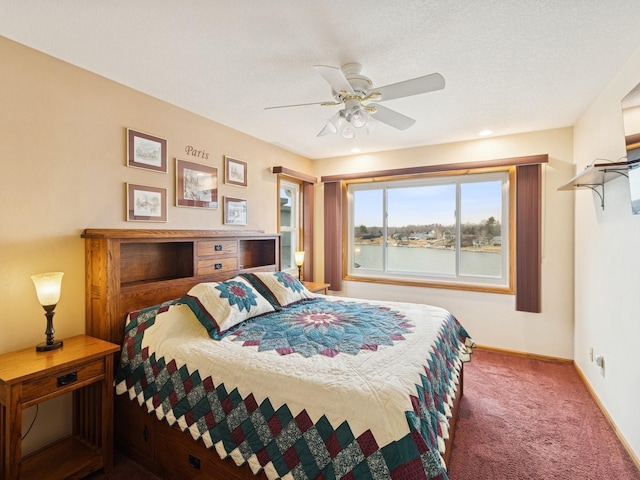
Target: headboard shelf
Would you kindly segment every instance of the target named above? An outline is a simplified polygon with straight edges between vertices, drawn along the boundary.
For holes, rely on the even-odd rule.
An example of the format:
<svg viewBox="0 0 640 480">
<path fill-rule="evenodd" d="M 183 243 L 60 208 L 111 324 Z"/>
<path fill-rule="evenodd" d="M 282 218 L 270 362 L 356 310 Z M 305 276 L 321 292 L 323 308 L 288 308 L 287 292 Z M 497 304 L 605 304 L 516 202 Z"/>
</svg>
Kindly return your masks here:
<svg viewBox="0 0 640 480">
<path fill-rule="evenodd" d="M 247 271 L 280 271 L 280 235 L 254 231 L 160 230 L 88 229 L 81 235 L 85 240 L 86 278 L 86 334 L 115 343 L 121 343 L 127 314 L 132 311 L 183 296 L 193 286 L 201 282 L 222 281 Z"/>
<path fill-rule="evenodd" d="M 239 268 L 242 269 L 250 269 L 261 268 L 265 265 L 276 264 L 276 252 L 272 247 L 270 239 L 248 239 L 239 242 L 240 253 L 239 258 L 240 263 Z"/>
<path fill-rule="evenodd" d="M 167 242 L 146 242 L 136 241 L 129 243 L 121 243 L 120 249 L 121 265 L 125 267 L 120 269 L 120 281 L 122 285 L 147 281 L 154 281 L 190 277 L 194 275 L 193 253 L 194 245 L 193 241 Z"/>
</svg>

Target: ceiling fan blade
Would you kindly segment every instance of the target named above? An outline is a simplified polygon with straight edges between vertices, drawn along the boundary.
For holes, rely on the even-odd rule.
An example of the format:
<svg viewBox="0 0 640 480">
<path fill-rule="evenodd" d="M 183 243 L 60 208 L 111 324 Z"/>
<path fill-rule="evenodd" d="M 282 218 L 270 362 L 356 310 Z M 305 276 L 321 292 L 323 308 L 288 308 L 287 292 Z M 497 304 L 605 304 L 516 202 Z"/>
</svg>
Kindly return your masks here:
<svg viewBox="0 0 640 480">
<path fill-rule="evenodd" d="M 376 112 L 371 114 L 372 117 L 379 121 L 387 124 L 399 130 L 405 130 L 412 126 L 415 122 L 415 120 L 400 113 L 380 105 L 376 105 Z"/>
<path fill-rule="evenodd" d="M 367 93 L 379 92 L 382 96 L 380 101 L 384 101 L 399 98 L 406 97 L 443 89 L 445 85 L 445 80 L 439 73 L 435 73 L 424 76 L 392 84 L 377 88 L 372 89 Z"/>
<path fill-rule="evenodd" d="M 340 105 L 340 103 L 328 101 L 325 101 L 321 102 L 313 102 L 309 103 L 295 104 L 276 106 L 265 107 L 264 110 L 275 109 L 295 107 L 306 106 L 318 105 L 325 106 L 329 106 Z"/>
<path fill-rule="evenodd" d="M 323 65 L 315 65 L 314 68 L 324 79 L 331 87 L 334 92 L 337 93 L 345 91 L 353 95 L 354 91 L 351 85 L 340 68 Z"/>
</svg>

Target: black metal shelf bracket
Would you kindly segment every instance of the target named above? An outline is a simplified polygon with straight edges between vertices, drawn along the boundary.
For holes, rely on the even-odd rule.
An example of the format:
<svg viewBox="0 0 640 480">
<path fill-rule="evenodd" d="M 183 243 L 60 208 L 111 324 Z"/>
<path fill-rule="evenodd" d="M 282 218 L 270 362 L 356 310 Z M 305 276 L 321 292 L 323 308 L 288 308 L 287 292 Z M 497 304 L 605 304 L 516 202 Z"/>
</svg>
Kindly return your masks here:
<svg viewBox="0 0 640 480">
<path fill-rule="evenodd" d="M 605 182 L 603 179 L 602 183 L 594 184 L 578 184 L 574 185 L 578 188 L 583 187 L 590 189 L 597 194 L 601 201 L 601 207 L 604 211 L 605 204 L 604 200 L 605 190 Z M 619 169 L 605 169 L 607 168 L 601 170 L 603 174 L 610 173 L 614 173 L 628 178 L 628 175 Z M 598 191 L 598 187 L 600 187 L 601 191 Z"/>
</svg>

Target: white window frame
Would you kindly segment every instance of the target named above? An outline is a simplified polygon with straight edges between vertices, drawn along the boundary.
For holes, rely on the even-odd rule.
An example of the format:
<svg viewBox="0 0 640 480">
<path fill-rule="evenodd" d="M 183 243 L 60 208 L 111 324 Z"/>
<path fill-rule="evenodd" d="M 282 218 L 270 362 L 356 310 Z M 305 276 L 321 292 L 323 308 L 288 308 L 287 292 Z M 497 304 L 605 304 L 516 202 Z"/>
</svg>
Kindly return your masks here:
<svg viewBox="0 0 640 480">
<path fill-rule="evenodd" d="M 346 196 L 348 208 L 345 237 L 347 246 L 346 275 L 345 279 L 377 282 L 421 285 L 428 284 L 439 287 L 512 293 L 514 260 L 513 243 L 515 223 L 513 219 L 514 205 L 513 189 L 515 184 L 512 169 L 503 168 L 477 172 L 444 174 L 415 177 L 408 179 L 359 182 L 346 183 Z M 455 275 L 445 275 L 414 272 L 403 272 L 393 271 L 388 268 L 387 250 L 388 246 L 387 237 L 387 188 L 439 185 L 456 184 L 456 210 L 455 214 L 456 246 Z M 496 180 L 502 181 L 502 210 L 501 217 L 502 265 L 500 277 L 487 277 L 460 273 L 461 239 L 460 231 L 461 225 L 460 220 L 461 184 L 475 182 Z M 383 189 L 383 271 L 354 267 L 354 236 L 355 228 L 354 191 L 371 190 L 379 190 Z"/>
<path fill-rule="evenodd" d="M 302 185 L 298 182 L 284 178 L 279 177 L 278 186 L 278 213 L 279 233 L 291 232 L 291 247 L 289 260 L 291 265 L 291 268 L 284 268 L 285 263 L 284 254 L 284 244 L 281 244 L 281 263 L 283 270 L 293 275 L 297 278 L 298 272 L 295 262 L 294 255 L 295 251 L 300 250 L 302 246 L 302 240 L 303 236 L 302 231 Z M 280 198 L 280 193 L 283 188 L 290 189 L 294 192 L 292 196 L 291 219 L 291 225 L 282 225 Z"/>
</svg>

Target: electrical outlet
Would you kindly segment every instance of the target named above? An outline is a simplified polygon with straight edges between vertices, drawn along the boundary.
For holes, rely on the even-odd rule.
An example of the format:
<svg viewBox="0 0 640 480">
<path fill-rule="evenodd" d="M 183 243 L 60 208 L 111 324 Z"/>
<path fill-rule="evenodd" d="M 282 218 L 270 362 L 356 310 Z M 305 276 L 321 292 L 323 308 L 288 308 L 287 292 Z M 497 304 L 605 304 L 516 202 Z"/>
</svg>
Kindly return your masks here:
<svg viewBox="0 0 640 480">
<path fill-rule="evenodd" d="M 593 347 L 590 347 L 589 350 L 589 359 L 592 363 L 594 359 L 594 354 Z"/>
<path fill-rule="evenodd" d="M 600 367 L 600 372 L 603 377 L 604 377 L 605 373 L 604 374 L 605 364 L 605 360 L 603 356 L 601 355 L 596 355 L 595 358 L 595 362 L 598 367 Z"/>
</svg>

